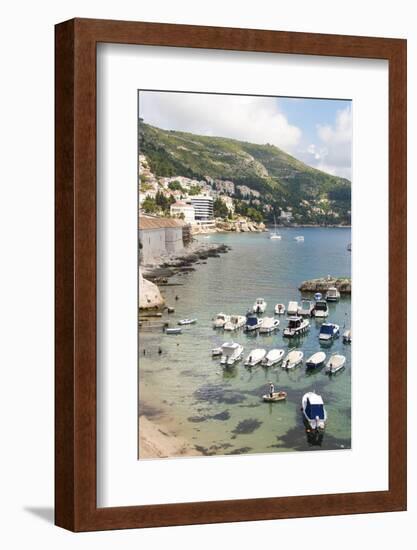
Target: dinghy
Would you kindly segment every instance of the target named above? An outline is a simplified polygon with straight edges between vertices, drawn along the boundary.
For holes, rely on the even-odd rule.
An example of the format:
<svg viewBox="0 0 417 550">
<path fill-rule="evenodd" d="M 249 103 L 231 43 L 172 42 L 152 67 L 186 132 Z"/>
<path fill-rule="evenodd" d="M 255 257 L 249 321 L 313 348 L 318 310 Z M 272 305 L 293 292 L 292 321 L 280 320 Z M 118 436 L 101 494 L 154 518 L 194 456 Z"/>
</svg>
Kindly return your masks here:
<svg viewBox="0 0 417 550">
<path fill-rule="evenodd" d="M 278 329 L 278 328 L 280 321 L 275 319 L 272 317 L 264 317 L 262 325 L 259 330 L 259 333 L 268 334 L 272 333 L 273 332 Z"/>
<path fill-rule="evenodd" d="M 327 419 L 327 415 L 326 411 L 322 397 L 314 392 L 307 392 L 302 398 L 302 409 L 304 417 L 307 423 L 311 429 L 316 430 L 324 430 Z"/>
<path fill-rule="evenodd" d="M 263 400 L 266 402 L 276 402 L 285 400 L 287 397 L 287 392 L 283 391 L 279 391 L 277 392 L 273 392 L 272 396 L 272 398 L 270 394 L 266 394 L 262 396 Z"/>
<path fill-rule="evenodd" d="M 306 360 L 306 367 L 309 368 L 317 368 L 322 367 L 324 363 L 326 358 L 326 354 L 323 352 L 316 352 Z"/>
<path fill-rule="evenodd" d="M 212 357 L 217 357 L 222 355 L 222 346 L 216 348 L 212 348 L 211 353 Z"/>
<path fill-rule="evenodd" d="M 302 351 L 293 349 L 289 352 L 285 358 L 281 366 L 287 369 L 290 369 L 294 368 L 302 363 L 304 355 Z"/>
<path fill-rule="evenodd" d="M 322 294 L 319 292 L 318 292 L 314 294 L 314 299 L 316 302 L 322 300 Z"/>
<path fill-rule="evenodd" d="M 251 367 L 256 365 L 262 362 L 262 361 L 266 355 L 266 351 L 267 350 L 258 348 L 253 350 L 252 350 L 247 357 L 245 361 L 245 366 L 247 366 Z"/>
<path fill-rule="evenodd" d="M 340 354 L 335 354 L 333 355 L 332 355 L 327 363 L 326 368 L 326 373 L 330 374 L 334 374 L 344 368 L 346 361 L 346 357 Z"/>
<path fill-rule="evenodd" d="M 304 242 L 304 236 L 296 236 L 294 239 L 298 242 Z"/>
<path fill-rule="evenodd" d="M 186 325 L 195 324 L 197 321 L 197 319 L 190 319 L 186 318 L 188 319 L 183 319 L 179 321 L 178 320 L 178 325 Z"/>
<path fill-rule="evenodd" d="M 222 344 L 222 354 L 220 363 L 221 365 L 230 366 L 234 365 L 238 361 L 242 358 L 244 348 L 240 344 L 232 342 Z"/>
<path fill-rule="evenodd" d="M 275 313 L 275 314 L 280 315 L 284 314 L 286 309 L 284 304 L 280 303 L 276 304 L 274 309 Z"/>
<path fill-rule="evenodd" d="M 351 329 L 347 330 L 346 330 L 343 335 L 343 342 L 346 344 L 351 343 Z"/>
<path fill-rule="evenodd" d="M 180 328 L 166 328 L 165 331 L 166 334 L 180 334 L 182 333 L 182 329 Z"/>
<path fill-rule="evenodd" d="M 268 351 L 265 357 L 262 362 L 263 366 L 269 367 L 274 365 L 282 361 L 283 358 L 285 353 L 283 349 L 270 349 L 272 350 Z"/>
</svg>

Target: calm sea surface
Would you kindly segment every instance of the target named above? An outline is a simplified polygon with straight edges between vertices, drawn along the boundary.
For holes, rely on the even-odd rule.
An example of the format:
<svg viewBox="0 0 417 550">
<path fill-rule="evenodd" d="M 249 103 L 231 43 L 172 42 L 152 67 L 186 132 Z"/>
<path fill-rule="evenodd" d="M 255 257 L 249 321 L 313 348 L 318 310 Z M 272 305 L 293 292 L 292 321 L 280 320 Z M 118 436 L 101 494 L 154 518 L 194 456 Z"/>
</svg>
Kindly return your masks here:
<svg viewBox="0 0 417 550">
<path fill-rule="evenodd" d="M 225 333 L 212 328 L 212 318 L 219 312 L 244 315 L 258 297 L 263 297 L 268 303 L 265 315 L 273 316 L 275 304 L 281 302 L 287 305 L 290 300 L 300 301 L 299 285 L 303 280 L 325 276 L 350 276 L 351 258 L 346 246 L 351 240 L 350 228 L 289 228 L 280 230 L 282 240 L 270 240 L 267 234 L 216 234 L 207 239 L 200 237 L 204 242 L 228 244 L 233 249 L 219 258 L 208 258 L 207 263 L 195 265 L 196 271 L 171 277 L 168 282 L 181 284 L 162 288 L 167 304 L 175 307 L 175 313 L 163 316 L 175 327 L 178 320 L 187 317 L 199 318 L 197 324 L 184 327 L 181 336 L 166 335 L 160 332 L 141 332 L 139 338 L 139 411 L 187 440 L 205 454 L 231 454 L 351 448 L 351 348 L 339 339 L 329 346 L 320 345 L 318 338 L 321 323 L 312 319 L 310 332 L 305 336 L 295 339 L 283 339 L 282 330 L 286 325 L 286 316 L 280 316 L 280 331 L 272 335 L 248 335 L 242 331 Z M 329 378 L 323 371 L 309 373 L 304 365 L 287 372 L 279 366 L 268 368 L 258 366 L 250 370 L 241 362 L 234 367 L 225 369 L 211 355 L 211 349 L 231 339 L 244 345 L 244 357 L 254 348 L 297 348 L 303 350 L 305 359 L 320 349 L 328 355 L 339 352 L 347 357 L 346 369 Z M 323 396 L 328 415 L 328 423 L 324 434 L 320 436 L 306 432 L 300 409 L 302 395 L 312 389 Z M 351 301 L 349 296 L 330 306 L 328 321 L 340 324 L 341 332 L 350 327 Z M 262 402 L 261 396 L 268 391 L 269 382 L 274 382 L 276 390 L 288 391 L 287 401 L 270 404 Z M 304 235 L 305 242 L 294 241 L 295 235 Z"/>
</svg>

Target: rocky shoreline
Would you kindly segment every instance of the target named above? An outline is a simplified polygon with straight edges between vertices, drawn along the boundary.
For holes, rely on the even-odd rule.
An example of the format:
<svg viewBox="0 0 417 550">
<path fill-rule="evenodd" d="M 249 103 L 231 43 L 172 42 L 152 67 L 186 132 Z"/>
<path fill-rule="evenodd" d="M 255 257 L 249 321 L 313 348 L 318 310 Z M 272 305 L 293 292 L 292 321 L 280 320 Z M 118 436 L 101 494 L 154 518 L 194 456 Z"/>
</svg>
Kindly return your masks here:
<svg viewBox="0 0 417 550">
<path fill-rule="evenodd" d="M 163 298 L 158 285 L 163 285 L 167 284 L 169 278 L 178 273 L 182 273 L 196 270 L 193 264 L 205 262 L 208 258 L 213 257 L 219 258 L 221 254 L 227 253 L 231 248 L 224 244 L 211 244 L 194 241 L 191 244 L 174 254 L 161 256 L 158 260 L 151 264 L 141 265 L 139 271 L 140 282 L 139 289 L 139 309 L 143 311 L 155 309 L 161 309 L 165 306 L 165 302 Z"/>
<path fill-rule="evenodd" d="M 312 293 L 317 292 L 325 292 L 331 287 L 336 287 L 341 294 L 351 294 L 351 278 L 345 277 L 338 278 L 336 277 L 328 276 L 320 278 L 308 280 L 301 283 L 298 289 L 302 292 L 308 292 Z"/>
</svg>

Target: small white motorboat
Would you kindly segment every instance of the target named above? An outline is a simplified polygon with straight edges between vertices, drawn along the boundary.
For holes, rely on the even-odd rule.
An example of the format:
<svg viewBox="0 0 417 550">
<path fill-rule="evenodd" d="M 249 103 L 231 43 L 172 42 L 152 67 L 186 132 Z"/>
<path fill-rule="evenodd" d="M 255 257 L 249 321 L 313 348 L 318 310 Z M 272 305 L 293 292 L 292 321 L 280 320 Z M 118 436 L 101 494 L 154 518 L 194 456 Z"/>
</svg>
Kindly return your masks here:
<svg viewBox="0 0 417 550">
<path fill-rule="evenodd" d="M 299 316 L 288 317 L 288 323 L 287 327 L 283 330 L 283 336 L 289 338 L 304 335 L 309 330 L 310 326 L 310 322 L 306 319 Z"/>
<path fill-rule="evenodd" d="M 276 402 L 285 400 L 287 397 L 287 392 L 283 391 L 279 391 L 277 392 L 273 392 L 272 395 L 269 393 L 262 396 L 264 402 Z"/>
<path fill-rule="evenodd" d="M 304 236 L 296 236 L 294 239 L 298 242 L 304 242 Z"/>
<path fill-rule="evenodd" d="M 287 307 L 287 313 L 289 316 L 293 315 L 297 315 L 298 311 L 298 302 L 296 301 L 290 301 Z"/>
<path fill-rule="evenodd" d="M 225 323 L 224 328 L 225 331 L 234 331 L 244 326 L 246 322 L 246 317 L 241 315 L 231 315 L 229 320 Z"/>
<path fill-rule="evenodd" d="M 322 300 L 322 293 L 318 292 L 314 294 L 314 299 L 316 302 Z"/>
<path fill-rule="evenodd" d="M 182 333 L 182 329 L 180 328 L 166 328 L 165 331 L 166 334 L 177 335 L 175 334 L 180 334 Z"/>
<path fill-rule="evenodd" d="M 303 316 L 311 316 L 314 307 L 312 302 L 310 300 L 302 299 L 301 304 L 298 308 L 297 314 Z"/>
<path fill-rule="evenodd" d="M 326 300 L 330 302 L 335 302 L 339 301 L 340 297 L 340 293 L 338 289 L 335 287 L 329 287 L 326 294 Z"/>
<path fill-rule="evenodd" d="M 346 344 L 351 343 L 351 329 L 349 329 L 345 331 L 343 335 L 343 342 Z"/>
<path fill-rule="evenodd" d="M 319 319 L 326 318 L 328 315 L 328 306 L 326 301 L 324 300 L 318 300 L 315 305 L 313 311 L 313 313 L 314 317 Z"/>
<path fill-rule="evenodd" d="M 224 328 L 225 324 L 229 321 L 230 317 L 230 316 L 223 313 L 218 313 L 220 314 L 217 314 L 213 322 L 213 328 L 217 329 L 218 328 Z"/>
<path fill-rule="evenodd" d="M 340 354 L 335 354 L 330 357 L 330 358 L 326 365 L 326 373 L 331 374 L 333 374 L 339 371 L 344 368 L 346 361 L 346 357 Z"/>
<path fill-rule="evenodd" d="M 267 353 L 262 362 L 263 366 L 269 367 L 274 365 L 282 361 L 283 358 L 285 353 L 283 349 L 272 349 L 267 352 Z"/>
<path fill-rule="evenodd" d="M 307 423 L 311 429 L 316 430 L 324 430 L 327 419 L 327 414 L 322 397 L 314 392 L 309 392 L 304 394 L 302 398 L 302 409 L 304 417 Z"/>
<path fill-rule="evenodd" d="M 214 348 L 212 348 L 211 353 L 212 357 L 216 357 L 221 356 L 223 351 L 222 346 Z"/>
<path fill-rule="evenodd" d="M 266 351 L 267 350 L 258 348 L 253 350 L 252 350 L 247 357 L 245 361 L 245 366 L 247 366 L 251 367 L 256 365 L 262 362 L 266 355 Z"/>
<path fill-rule="evenodd" d="M 286 310 L 285 305 L 281 303 L 277 303 L 279 304 L 276 304 L 274 310 L 275 314 L 280 315 L 284 314 Z"/>
<path fill-rule="evenodd" d="M 280 323 L 280 321 L 271 317 L 263 317 L 263 322 L 259 329 L 259 333 L 268 334 L 269 334 L 277 330 Z"/>
<path fill-rule="evenodd" d="M 287 355 L 281 366 L 287 369 L 291 369 L 296 367 L 302 363 L 304 355 L 302 351 L 300 350 L 291 350 Z"/>
<path fill-rule="evenodd" d="M 238 361 L 242 358 L 244 348 L 240 344 L 232 342 L 227 342 L 222 345 L 222 354 L 220 362 L 221 365 L 230 366 L 234 365 Z"/>
<path fill-rule="evenodd" d="M 267 305 L 266 301 L 262 298 L 257 298 L 254 304 L 252 309 L 253 313 L 258 313 L 256 314 L 264 313 L 266 309 Z"/>
<path fill-rule="evenodd" d="M 306 363 L 306 367 L 309 368 L 318 368 L 322 367 L 326 359 L 326 355 L 325 353 L 320 351 L 315 353 L 307 359 Z"/>
<path fill-rule="evenodd" d="M 256 314 L 249 313 L 246 317 L 245 328 L 244 330 L 248 332 L 255 331 L 261 327 L 263 323 L 263 319 L 262 318 L 258 318 Z"/>
<path fill-rule="evenodd" d="M 340 333 L 339 326 L 339 325 L 332 323 L 323 323 L 320 329 L 319 336 L 319 340 L 323 342 L 329 342 L 336 338 L 338 338 Z"/>
<path fill-rule="evenodd" d="M 197 319 L 191 319 L 185 318 L 187 319 L 183 319 L 179 321 L 178 320 L 178 325 L 186 325 L 195 324 L 197 321 Z"/>
</svg>

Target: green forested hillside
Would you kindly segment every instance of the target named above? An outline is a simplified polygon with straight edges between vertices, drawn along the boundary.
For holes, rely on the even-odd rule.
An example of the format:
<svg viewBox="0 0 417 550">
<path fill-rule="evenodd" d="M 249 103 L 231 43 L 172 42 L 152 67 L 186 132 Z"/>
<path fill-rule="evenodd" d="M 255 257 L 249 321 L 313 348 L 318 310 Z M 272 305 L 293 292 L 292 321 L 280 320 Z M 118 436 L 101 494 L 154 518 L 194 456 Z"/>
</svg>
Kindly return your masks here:
<svg viewBox="0 0 417 550">
<path fill-rule="evenodd" d="M 182 132 L 162 130 L 140 121 L 139 128 L 139 152 L 146 155 L 152 171 L 156 176 L 182 176 L 201 179 L 207 176 L 214 179 L 231 180 L 237 185 L 245 185 L 262 193 L 262 202 L 271 204 L 275 212 L 277 206 L 282 209 L 290 206 L 306 222 L 317 222 L 310 207 L 300 203 L 307 200 L 312 206 L 322 199 L 330 199 L 332 211 L 337 212 L 342 223 L 350 223 L 350 207 L 351 185 L 348 180 L 334 176 L 308 166 L 275 146 L 269 144 L 261 145 L 226 138 L 205 136 Z"/>
</svg>

